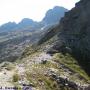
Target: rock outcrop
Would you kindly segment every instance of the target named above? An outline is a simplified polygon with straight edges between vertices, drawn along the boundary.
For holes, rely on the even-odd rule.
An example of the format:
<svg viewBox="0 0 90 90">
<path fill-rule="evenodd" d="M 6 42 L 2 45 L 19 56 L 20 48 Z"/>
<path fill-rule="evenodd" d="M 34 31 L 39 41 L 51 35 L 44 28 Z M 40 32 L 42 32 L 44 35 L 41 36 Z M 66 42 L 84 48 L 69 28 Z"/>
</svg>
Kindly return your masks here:
<svg viewBox="0 0 90 90">
<path fill-rule="evenodd" d="M 65 13 L 65 17 L 61 19 L 60 24 L 59 32 L 58 37 L 59 39 L 58 44 L 57 42 L 55 46 L 54 44 L 54 49 L 61 50 L 59 51 L 65 51 L 65 48 L 66 49 L 68 48 L 71 49 L 71 53 L 78 61 L 81 66 L 90 74 L 90 68 L 89 70 L 90 66 L 90 0 L 82 0 L 78 3 L 76 3 L 75 8 L 74 8 L 70 11 Z M 62 50 L 62 46 L 64 49 Z M 69 51 L 67 49 L 66 51 Z"/>
<path fill-rule="evenodd" d="M 55 81 L 59 84 L 60 88 L 61 86 L 69 88 L 71 90 L 89 90 L 90 88 L 89 84 L 88 86 L 81 86 L 78 84 L 76 84 L 76 83 L 69 80 L 67 79 L 69 78 L 63 78 L 57 75 L 53 72 L 50 72 L 50 76 L 55 80 L 57 80 Z"/>
<path fill-rule="evenodd" d="M 44 36 L 42 41 L 42 39 L 38 42 L 42 42 L 41 44 L 43 43 L 43 39 L 45 42 L 49 40 L 47 37 L 53 38 L 55 36 L 59 37 L 56 39 L 58 40 L 55 39 L 52 44 L 54 46 L 48 50 L 48 54 L 49 53 L 53 54 L 51 53 L 62 52 L 63 54 L 68 53 L 70 53 L 78 62 L 82 68 L 84 68 L 86 72 L 90 75 L 90 68 L 89 70 L 90 66 L 90 17 L 89 19 L 90 15 L 90 0 L 82 0 L 78 3 L 76 3 L 75 7 L 71 10 L 68 12 L 66 12 L 64 17 L 60 20 L 60 24 L 55 27 L 51 30 L 50 29 L 50 34 L 49 32 L 44 35 L 46 36 Z M 56 30 L 56 33 L 52 34 L 54 30 L 54 33 Z"/>
</svg>

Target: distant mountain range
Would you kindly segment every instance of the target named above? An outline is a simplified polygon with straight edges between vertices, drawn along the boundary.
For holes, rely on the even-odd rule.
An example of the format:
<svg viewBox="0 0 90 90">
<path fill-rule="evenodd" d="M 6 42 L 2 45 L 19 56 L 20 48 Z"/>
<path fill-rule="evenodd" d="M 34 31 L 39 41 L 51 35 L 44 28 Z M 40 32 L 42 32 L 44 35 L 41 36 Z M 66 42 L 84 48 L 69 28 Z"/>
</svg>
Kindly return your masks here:
<svg viewBox="0 0 90 90">
<path fill-rule="evenodd" d="M 15 22 L 9 22 L 2 25 L 1 25 L 0 29 L 1 33 L 3 31 L 9 31 L 13 30 L 26 29 L 24 28 L 28 29 L 27 28 L 31 30 L 31 29 L 35 29 L 40 28 L 44 26 L 45 26 L 57 23 L 57 21 L 58 23 L 62 16 L 63 18 L 64 14 L 64 13 L 68 11 L 68 10 L 62 7 L 56 6 L 54 8 L 47 11 L 45 16 L 42 20 L 41 22 L 37 22 L 32 20 L 33 19 L 26 18 L 22 19 L 17 25 Z"/>
</svg>

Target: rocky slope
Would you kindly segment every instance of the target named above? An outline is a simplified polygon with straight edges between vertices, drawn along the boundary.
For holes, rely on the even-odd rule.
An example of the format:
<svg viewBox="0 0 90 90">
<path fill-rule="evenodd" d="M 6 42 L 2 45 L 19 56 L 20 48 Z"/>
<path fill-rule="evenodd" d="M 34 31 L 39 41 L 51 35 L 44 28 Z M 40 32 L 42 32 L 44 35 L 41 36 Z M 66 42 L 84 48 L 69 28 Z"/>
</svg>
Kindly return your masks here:
<svg viewBox="0 0 90 90">
<path fill-rule="evenodd" d="M 80 2 L 76 4 L 75 8 L 74 8 L 68 12 L 66 12 L 64 17 L 60 20 L 60 24 L 51 30 L 49 34 L 49 32 L 45 34 L 45 37 L 38 42 L 42 42 L 49 40 L 46 37 L 50 38 L 50 36 L 57 36 L 57 39 L 53 41 L 54 43 L 55 44 L 51 43 L 53 44 L 52 50 L 48 51 L 52 53 L 58 52 L 62 52 L 63 54 L 68 53 L 70 53 L 78 62 L 86 71 L 89 75 L 90 73 L 90 69 L 89 71 L 90 65 L 90 59 L 89 55 L 90 51 L 90 32 L 89 30 L 90 26 L 90 22 L 89 18 L 90 14 L 89 7 L 90 9 L 90 1 L 88 0 L 84 1 L 86 0 L 81 0 Z M 55 33 L 56 30 L 56 35 Z"/>
<path fill-rule="evenodd" d="M 83 30 L 83 25 L 88 28 L 87 25 L 90 22 L 86 23 L 88 22 L 84 22 L 88 20 L 89 17 L 84 18 L 84 15 L 82 18 L 83 9 L 87 7 L 83 6 L 86 4 L 87 6 L 86 2 L 89 4 L 89 1 L 87 0 L 87 1 L 82 0 L 78 3 L 77 3 L 75 8 L 65 14 L 65 17 L 61 19 L 60 24 L 56 25 L 51 28 L 45 33 L 37 44 L 27 48 L 23 54 L 23 56 L 22 58 L 29 60 L 28 58 L 32 57 L 35 59 L 33 60 L 37 67 L 37 60 L 39 59 L 41 62 L 42 60 L 41 64 L 39 61 L 39 64 L 38 69 L 34 69 L 36 75 L 35 75 L 33 80 L 29 77 L 28 80 L 32 80 L 31 81 L 36 80 L 33 82 L 35 86 L 33 87 L 43 90 L 81 90 L 89 90 L 90 88 L 90 83 L 89 68 L 90 64 L 89 63 L 89 55 L 88 57 L 85 53 L 89 54 L 88 51 L 90 48 L 86 46 L 89 44 L 89 41 L 88 44 L 86 43 L 89 38 L 89 32 L 86 34 L 87 29 L 85 27 Z M 40 60 L 41 58 L 38 57 L 44 52 L 44 54 L 51 55 L 50 60 L 46 59 L 47 60 L 43 61 L 44 59 Z M 40 84 L 35 84 L 35 81 L 40 83 L 41 84 L 41 88 L 39 85 Z M 88 9 L 88 14 L 87 12 L 84 14 L 88 15 L 89 13 L 89 6 Z M 40 82 L 35 78 L 39 78 L 40 76 Z M 29 74 L 28 72 L 28 77 L 30 74 L 30 72 Z M 47 77 L 48 79 L 50 81 L 47 81 Z M 86 51 L 85 48 L 88 48 Z M 85 7 L 82 9 L 80 8 Z M 27 66 L 29 64 L 28 62 Z M 31 71 L 32 71 L 32 69 L 31 67 Z M 39 77 L 37 77 L 38 74 Z M 82 50 L 81 52 L 79 51 Z M 78 10 L 78 14 L 77 12 Z M 87 36 L 87 40 L 86 38 Z M 85 46 L 83 46 L 84 44 Z M 41 56 L 39 57 L 43 57 Z M 31 72 L 31 74 L 33 73 Z M 81 16 L 78 16 L 79 15 Z M 36 56 L 33 56 L 34 55 Z M 34 58 L 35 57 L 37 58 Z M 32 59 L 31 60 L 32 62 Z M 46 83 L 48 84 L 45 84 Z M 54 88 L 55 87 L 57 88 Z"/>
<path fill-rule="evenodd" d="M 90 26 L 90 22 L 89 18 L 90 14 L 89 7 L 90 9 L 90 1 L 88 0 L 82 0 L 74 6 L 76 7 L 74 8 L 68 12 L 66 12 L 64 17 L 61 19 L 60 24 L 48 30 L 49 31 L 45 33 L 42 38 L 38 43 L 39 47 L 38 48 L 34 48 L 35 51 L 43 51 L 51 55 L 52 56 L 56 55 L 54 54 L 59 54 L 59 56 L 56 56 L 58 57 L 53 59 L 55 59 L 54 61 L 58 63 L 61 66 L 59 67 L 63 67 L 64 70 L 67 71 L 67 74 L 65 74 L 64 73 L 65 77 L 69 78 L 69 82 L 70 82 L 70 77 L 77 77 L 74 79 L 72 79 L 72 83 L 70 84 L 74 84 L 72 86 L 77 86 L 72 88 L 76 90 L 80 89 L 81 90 L 88 90 L 90 89 L 89 85 L 90 87 L 90 57 L 89 55 L 90 51 L 90 34 L 89 30 Z M 78 84 L 80 88 L 75 88 L 78 87 L 77 84 L 75 85 L 75 82 L 79 82 L 77 80 L 81 79 L 81 83 L 83 82 L 83 79 L 80 78 L 81 77 L 85 79 L 87 78 L 86 82 L 87 81 L 89 81 L 89 82 L 87 82 L 88 85 L 84 87 L 84 84 L 83 84 L 78 83 Z M 27 50 L 26 57 L 31 54 L 31 53 L 32 52 Z M 57 75 L 53 75 L 53 77 L 55 80 L 59 79 Z M 80 76 L 79 78 L 79 79 L 75 79 L 78 78 L 78 75 Z M 87 77 L 87 73 L 89 77 L 88 79 Z M 69 53 L 70 57 L 67 56 Z M 71 71 L 72 74 L 69 74 L 71 72 L 68 71 Z M 69 75 L 69 77 L 67 75 L 68 73 Z M 68 84 L 67 86 L 69 86 L 69 83 Z M 62 52 L 63 56 L 61 54 Z M 63 79 L 65 80 L 64 77 Z M 58 58 L 58 60 L 56 59 Z M 55 70 L 54 73 L 55 74 Z M 86 75 L 85 73 L 86 71 Z M 69 88 L 71 88 L 70 86 Z M 52 77 L 52 74 L 51 75 Z M 73 76 L 74 75 L 76 76 Z M 60 86 L 60 83 L 59 84 Z"/>
<path fill-rule="evenodd" d="M 68 90 L 66 89 L 71 90 L 88 90 L 90 89 L 89 85 L 90 85 L 89 77 L 87 75 L 83 70 L 78 64 L 73 57 L 72 58 L 69 54 L 65 55 L 58 53 L 57 53 L 52 56 L 41 50 L 42 51 L 35 51 L 31 54 L 30 54 L 23 58 L 18 60 L 15 62 L 14 63 L 6 62 L 0 64 L 1 71 L 0 74 L 0 85 L 4 87 L 15 87 L 21 89 L 25 87 L 32 88 L 32 90 Z"/>
<path fill-rule="evenodd" d="M 72 50 L 71 51 L 70 53 L 77 59 L 79 63 L 86 71 L 90 76 L 90 69 L 89 71 L 90 65 L 90 55 L 89 57 L 90 49 L 90 22 L 89 18 L 90 14 L 89 7 L 90 9 L 90 1 L 88 0 L 81 0 L 80 2 L 76 4 L 76 7 L 72 9 L 72 10 L 65 14 L 65 15 L 64 19 L 63 17 L 60 23 L 60 32 L 58 36 L 60 41 L 59 45 L 61 43 L 62 43 L 64 47 L 64 50 L 66 47 Z M 61 48 L 59 47 L 58 47 L 59 49 Z M 67 51 L 69 51 L 68 49 Z"/>
</svg>

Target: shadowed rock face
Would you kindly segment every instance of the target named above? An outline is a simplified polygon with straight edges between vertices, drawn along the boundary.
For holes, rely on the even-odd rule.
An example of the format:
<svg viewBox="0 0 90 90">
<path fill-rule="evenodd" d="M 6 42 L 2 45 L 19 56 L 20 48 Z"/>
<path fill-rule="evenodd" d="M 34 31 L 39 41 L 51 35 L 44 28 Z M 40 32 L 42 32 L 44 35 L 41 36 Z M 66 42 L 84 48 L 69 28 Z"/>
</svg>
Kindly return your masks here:
<svg viewBox="0 0 90 90">
<path fill-rule="evenodd" d="M 90 0 L 81 0 L 80 2 L 76 4 L 75 8 L 74 8 L 70 11 L 66 13 L 65 12 L 65 17 L 61 19 L 60 24 L 60 29 L 59 27 L 60 31 L 58 32 L 60 32 L 58 36 L 60 41 L 57 42 L 60 42 L 53 47 L 57 46 L 61 46 L 57 48 L 62 51 L 61 45 L 62 43 L 65 48 L 63 49 L 67 48 L 65 47 L 71 48 L 72 52 L 72 55 L 77 59 L 80 64 L 81 65 L 82 65 L 85 70 L 90 74 L 90 69 L 89 71 L 90 65 Z"/>
<path fill-rule="evenodd" d="M 66 12 L 64 17 L 60 19 L 60 24 L 58 25 L 49 32 L 51 33 L 46 33 L 44 36 L 44 42 L 55 36 L 58 36 L 57 40 L 54 40 L 52 44 L 53 47 L 49 48 L 51 49 L 46 52 L 52 54 L 59 52 L 62 52 L 63 54 L 68 53 L 70 53 L 78 62 L 86 72 L 90 75 L 90 68 L 89 70 L 90 66 L 90 0 L 82 0 L 78 3 L 76 3 L 75 7 L 71 10 L 68 12 Z M 53 31 L 55 31 L 57 32 L 53 34 Z M 43 42 L 42 38 L 40 41 Z"/>
</svg>

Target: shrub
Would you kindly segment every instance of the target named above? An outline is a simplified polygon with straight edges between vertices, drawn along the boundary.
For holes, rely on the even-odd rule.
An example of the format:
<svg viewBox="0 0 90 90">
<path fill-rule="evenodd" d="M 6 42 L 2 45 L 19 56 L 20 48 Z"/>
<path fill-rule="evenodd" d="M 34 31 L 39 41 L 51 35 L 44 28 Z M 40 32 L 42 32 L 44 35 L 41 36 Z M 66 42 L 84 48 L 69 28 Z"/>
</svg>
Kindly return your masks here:
<svg viewBox="0 0 90 90">
<path fill-rule="evenodd" d="M 14 74 L 13 77 L 13 82 L 18 82 L 19 78 L 19 75 L 18 74 Z"/>
</svg>

